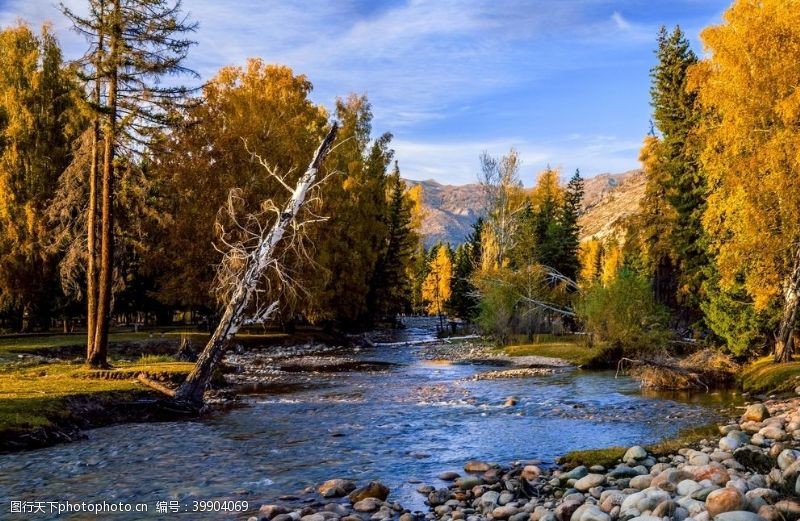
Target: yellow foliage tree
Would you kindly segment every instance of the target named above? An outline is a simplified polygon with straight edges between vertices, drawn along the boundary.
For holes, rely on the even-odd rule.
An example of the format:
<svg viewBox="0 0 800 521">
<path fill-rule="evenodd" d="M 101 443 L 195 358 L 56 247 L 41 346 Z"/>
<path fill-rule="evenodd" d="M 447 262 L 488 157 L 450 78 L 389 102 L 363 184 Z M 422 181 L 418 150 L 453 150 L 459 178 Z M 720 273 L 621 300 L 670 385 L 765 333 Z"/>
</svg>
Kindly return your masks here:
<svg viewBox="0 0 800 521">
<path fill-rule="evenodd" d="M 451 297 L 452 261 L 447 246 L 443 245 L 438 245 L 435 257 L 432 259 L 429 271 L 424 281 L 422 290 L 423 294 L 423 298 L 427 303 L 427 310 L 429 314 L 440 316 L 440 324 L 443 323 L 443 316 L 445 304 Z"/>
<path fill-rule="evenodd" d="M 691 82 L 707 115 L 703 128 L 705 146 L 701 160 L 711 188 L 703 223 L 711 239 L 721 286 L 731 288 L 740 280 L 758 310 L 787 303 L 777 344 L 777 359 L 791 358 L 791 346 L 787 336 L 796 320 L 800 272 L 797 258 L 800 237 L 800 76 L 800 0 L 738 0 L 724 13 L 724 24 L 707 28 L 701 36 L 709 57 L 691 70 Z"/>
</svg>

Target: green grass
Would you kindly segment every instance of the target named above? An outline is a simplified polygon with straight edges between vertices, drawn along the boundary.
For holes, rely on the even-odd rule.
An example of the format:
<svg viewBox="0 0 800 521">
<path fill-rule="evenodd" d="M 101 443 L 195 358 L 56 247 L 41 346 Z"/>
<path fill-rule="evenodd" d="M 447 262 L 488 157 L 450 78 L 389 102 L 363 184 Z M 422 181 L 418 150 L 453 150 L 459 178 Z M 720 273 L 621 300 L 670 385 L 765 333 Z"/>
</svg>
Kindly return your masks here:
<svg viewBox="0 0 800 521">
<path fill-rule="evenodd" d="M 31 353 L 35 354 L 37 351 L 85 345 L 85 334 L 67 334 L 63 335 L 43 336 L 30 336 L 14 338 L 0 338 L 0 352 L 15 353 Z M 130 332 L 128 333 L 113 333 L 109 335 L 109 342 L 113 343 L 138 341 L 149 339 L 149 333 L 143 332 L 136 333 Z"/>
<path fill-rule="evenodd" d="M 656 457 L 676 454 L 680 448 L 693 446 L 705 439 L 719 437 L 719 430 L 717 424 L 709 424 L 698 427 L 692 427 L 680 430 L 675 436 L 645 447 L 648 452 Z M 581 465 L 589 467 L 593 465 L 601 465 L 607 468 L 612 467 L 621 459 L 628 448 L 615 446 L 605 448 L 574 451 L 568 452 L 559 460 L 561 464 L 571 468 Z"/>
<path fill-rule="evenodd" d="M 586 345 L 586 335 L 538 335 L 534 338 L 534 342 L 508 346 L 503 349 L 504 353 L 510 356 L 538 356 L 558 358 L 565 360 L 575 365 L 587 367 L 606 367 L 610 362 L 611 358 L 609 350 L 601 346 L 590 347 Z"/>
<path fill-rule="evenodd" d="M 772 357 L 763 357 L 746 366 L 738 377 L 743 391 L 751 393 L 764 394 L 791 392 L 800 384 L 800 361 L 777 364 L 772 362 Z"/>
<path fill-rule="evenodd" d="M 63 363 L 48 364 L 11 370 L 0 373 L 0 432 L 17 432 L 40 427 L 49 427 L 71 416 L 66 401 L 72 397 L 94 396 L 100 399 L 106 399 L 115 394 L 148 389 L 136 381 L 134 377 L 143 372 L 157 379 L 185 377 L 194 365 L 186 362 L 162 362 L 147 364 L 138 361 L 103 371 L 94 371 L 77 364 Z"/>
</svg>

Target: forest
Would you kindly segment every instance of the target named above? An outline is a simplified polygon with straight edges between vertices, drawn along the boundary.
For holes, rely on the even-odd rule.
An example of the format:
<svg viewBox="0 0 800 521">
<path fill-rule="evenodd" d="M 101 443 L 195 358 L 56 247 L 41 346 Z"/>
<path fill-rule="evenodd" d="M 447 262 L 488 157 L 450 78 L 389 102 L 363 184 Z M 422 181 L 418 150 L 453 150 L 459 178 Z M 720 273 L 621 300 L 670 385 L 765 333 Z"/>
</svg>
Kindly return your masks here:
<svg viewBox="0 0 800 521">
<path fill-rule="evenodd" d="M 636 210 L 604 237 L 582 237 L 580 219 L 585 213 L 585 174 L 549 165 L 531 178 L 522 152 L 510 144 L 500 156 L 486 151 L 474 157 L 474 171 L 485 205 L 464 242 L 426 244 L 421 228 L 428 216 L 424 188 L 403 178 L 404 163 L 415 159 L 395 153 L 393 129 L 377 127 L 368 95 L 342 92 L 330 107 L 315 100 L 313 79 L 264 55 L 222 67 L 205 79 L 187 65 L 202 27 L 179 0 L 86 0 L 87 11 L 60 5 L 60 15 L 87 44 L 81 57 L 66 57 L 51 23 L 37 27 L 23 20 L 0 30 L 0 430 L 3 454 L 78 440 L 84 430 L 99 427 L 110 447 L 127 428 L 166 429 L 164 447 L 179 450 L 202 439 L 186 433 L 186 418 L 256 430 L 230 433 L 240 452 L 266 457 L 249 443 L 271 429 L 261 416 L 293 423 L 315 415 L 330 454 L 382 450 L 366 433 L 392 425 L 390 443 L 415 473 L 386 478 L 360 459 L 325 468 L 327 482 L 302 463 L 313 447 L 294 453 L 286 431 L 267 439 L 288 457 L 284 475 L 272 476 L 286 495 L 303 483 L 322 498 L 349 498 L 350 503 L 238 505 L 236 495 L 207 486 L 249 519 L 285 521 L 463 519 L 612 521 L 618 519 L 742 520 L 799 518 L 800 424 L 795 396 L 800 388 L 800 120 L 800 4 L 793 0 L 735 0 L 715 23 L 701 30 L 697 49 L 681 26 L 664 23 L 655 35 L 649 81 L 652 118 L 638 154 L 645 188 Z M 463 475 L 440 473 L 453 463 L 429 455 L 455 442 L 443 432 L 425 430 L 449 422 L 455 429 L 490 424 L 513 452 L 495 452 L 492 440 L 478 438 Z M 522 447 L 507 410 L 534 422 L 575 421 L 576 438 Z M 0 478 L 0 501 L 31 495 L 20 492 L 22 470 L 9 458 L 9 481 Z M 422 495 L 427 514 L 387 501 L 389 489 L 376 479 L 389 479 L 405 505 Z M 441 414 L 435 407 L 471 407 L 478 403 L 488 418 Z M 403 428 L 444 445 L 416 450 Z M 278 494 L 247 485 L 252 500 L 277 501 Z M 703 394 L 713 405 L 658 393 L 665 391 Z M 520 465 L 485 463 L 516 455 L 538 461 Z M 718 430 L 715 421 L 738 407 L 746 412 Z M 154 469 L 159 480 L 187 481 L 174 470 Z M 371 400 L 390 404 L 380 411 L 359 409 Z M 155 490 L 126 495 L 155 503 Z M 417 477 L 448 482 L 424 489 Z M 565 395 L 563 380 L 583 390 Z M 92 451 L 92 441 L 75 441 L 81 451 Z M 53 478 L 54 494 L 71 486 Z M 344 402 L 361 412 L 337 409 Z"/>
</svg>

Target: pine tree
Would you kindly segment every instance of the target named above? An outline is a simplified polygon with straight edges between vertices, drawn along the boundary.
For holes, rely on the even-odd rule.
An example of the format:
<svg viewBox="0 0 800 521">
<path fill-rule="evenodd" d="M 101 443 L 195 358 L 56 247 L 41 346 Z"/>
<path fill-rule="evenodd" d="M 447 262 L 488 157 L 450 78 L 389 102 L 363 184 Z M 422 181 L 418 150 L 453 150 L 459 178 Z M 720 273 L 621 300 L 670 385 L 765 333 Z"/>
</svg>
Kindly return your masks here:
<svg viewBox="0 0 800 521">
<path fill-rule="evenodd" d="M 564 198 L 560 212 L 560 248 L 558 260 L 552 267 L 571 280 L 576 281 L 580 268 L 579 254 L 580 240 L 580 228 L 578 221 L 580 216 L 584 190 L 584 182 L 578 169 L 570 179 L 564 193 Z"/>
<path fill-rule="evenodd" d="M 663 171 L 663 187 L 666 200 L 672 208 L 674 216 L 670 237 L 672 256 L 678 273 L 675 300 L 688 317 L 697 318 L 703 280 L 708 262 L 701 220 L 705 209 L 706 181 L 698 165 L 697 126 L 701 115 L 696 103 L 696 96 L 687 86 L 689 68 L 698 61 L 681 29 L 677 27 L 670 33 L 662 26 L 658 36 L 657 63 L 651 72 L 652 81 L 651 94 L 655 125 L 662 135 L 658 143 L 658 155 L 656 168 Z"/>
<path fill-rule="evenodd" d="M 479 300 L 477 296 L 477 290 L 472 281 L 475 265 L 473 255 L 473 249 L 474 245 L 469 241 L 458 246 L 454 252 L 452 286 L 451 296 L 447 306 L 454 315 L 471 322 L 475 317 L 478 311 Z"/>
<path fill-rule="evenodd" d="M 160 80 L 165 75 L 191 72 L 181 65 L 193 42 L 183 37 L 196 28 L 181 15 L 181 1 L 172 3 L 167 0 L 90 0 L 90 15 L 83 18 L 62 5 L 63 12 L 90 41 L 91 48 L 83 65 L 87 88 L 95 94 L 95 116 L 101 123 L 103 143 L 100 206 L 100 257 L 95 294 L 88 296 L 89 303 L 97 306 L 87 310 L 88 323 L 95 324 L 94 333 L 88 332 L 87 363 L 94 367 L 106 367 L 114 266 L 114 237 L 116 161 L 117 157 L 138 153 L 152 144 L 160 129 L 173 122 L 174 108 L 184 100 L 189 91 L 185 87 L 161 85 Z M 90 218 L 88 232 L 92 237 L 94 220 Z M 96 193 L 91 193 L 90 201 L 96 200 Z M 97 210 L 89 205 L 91 214 Z M 97 99 L 100 91 L 105 95 Z M 96 254 L 90 250 L 89 257 Z"/>
<path fill-rule="evenodd" d="M 337 101 L 337 119 L 342 123 L 338 138 L 341 144 L 334 147 L 326 163 L 331 172 L 335 172 L 335 177 L 327 183 L 321 196 L 323 201 L 318 213 L 329 218 L 328 222 L 317 228 L 315 241 L 316 259 L 326 273 L 326 277 L 319 277 L 312 283 L 309 315 L 316 321 L 332 323 L 350 329 L 366 326 L 371 317 L 368 299 L 379 257 L 388 237 L 387 212 L 387 171 L 394 153 L 389 147 L 392 136 L 387 132 L 374 141 L 370 140 L 372 114 L 370 105 L 365 96 L 352 95 L 346 99 Z"/>
<path fill-rule="evenodd" d="M 412 202 L 406 192 L 406 186 L 401 178 L 397 161 L 395 161 L 394 169 L 387 180 L 388 187 L 387 230 L 385 245 L 375 269 L 369 299 L 371 303 L 369 307 L 373 317 L 390 318 L 397 314 L 411 309 L 412 290 L 410 275 L 413 258 L 419 238 L 412 226 Z"/>
</svg>

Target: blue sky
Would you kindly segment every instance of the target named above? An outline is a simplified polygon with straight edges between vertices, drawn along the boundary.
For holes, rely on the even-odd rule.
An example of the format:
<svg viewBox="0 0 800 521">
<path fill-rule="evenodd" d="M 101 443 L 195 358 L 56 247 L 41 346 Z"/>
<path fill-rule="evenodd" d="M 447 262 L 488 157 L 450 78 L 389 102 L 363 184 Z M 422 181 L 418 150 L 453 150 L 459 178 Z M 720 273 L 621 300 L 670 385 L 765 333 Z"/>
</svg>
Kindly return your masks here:
<svg viewBox="0 0 800 521">
<path fill-rule="evenodd" d="M 349 92 L 367 93 L 373 105 L 375 134 L 391 130 L 403 176 L 416 179 L 435 179 L 444 183 L 460 184 L 475 181 L 481 151 L 499 155 L 516 146 L 522 157 L 524 182 L 532 185 L 537 172 L 548 164 L 561 167 L 565 176 L 579 167 L 585 176 L 635 169 L 641 140 L 649 128 L 649 70 L 654 61 L 653 49 L 658 26 L 680 24 L 700 53 L 699 32 L 706 25 L 717 23 L 729 0 L 490 0 L 372 1 L 184 0 L 184 7 L 200 25 L 188 64 L 208 80 L 222 65 L 241 64 L 247 57 L 260 56 L 266 61 L 286 64 L 309 77 L 315 87 L 313 99 L 330 107 L 334 99 Z M 80 56 L 86 45 L 68 26 L 51 0 L 0 0 L 0 24 L 8 25 L 20 17 L 36 24 L 51 20 L 69 58 Z M 81 12 L 84 0 L 65 0 L 66 4 Z"/>
</svg>

